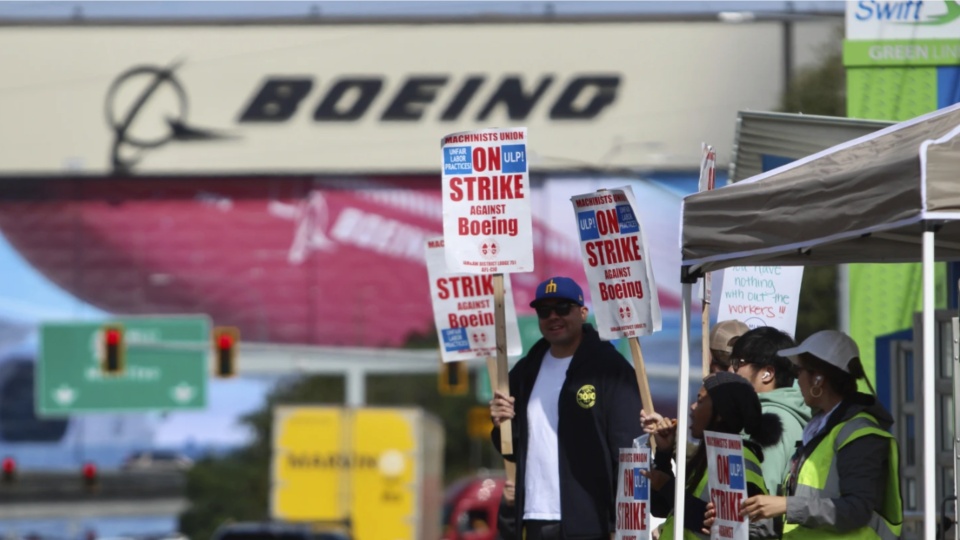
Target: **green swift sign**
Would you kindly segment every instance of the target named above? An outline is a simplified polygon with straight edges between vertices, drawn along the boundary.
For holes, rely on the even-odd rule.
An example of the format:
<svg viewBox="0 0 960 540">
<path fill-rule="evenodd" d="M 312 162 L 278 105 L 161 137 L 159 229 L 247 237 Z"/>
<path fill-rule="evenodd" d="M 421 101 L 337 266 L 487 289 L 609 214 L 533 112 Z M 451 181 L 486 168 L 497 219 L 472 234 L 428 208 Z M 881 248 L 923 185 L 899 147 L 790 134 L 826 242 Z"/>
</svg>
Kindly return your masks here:
<svg viewBox="0 0 960 540">
<path fill-rule="evenodd" d="M 206 405 L 207 353 L 210 348 L 210 320 L 205 316 L 169 318 L 127 318 L 102 322 L 44 324 L 41 328 L 41 345 L 36 383 L 36 409 L 41 416 L 60 416 L 82 412 L 201 409 Z M 102 331 L 106 324 L 122 326 L 126 349 L 126 367 L 121 375 L 107 375 L 102 370 Z"/>
<path fill-rule="evenodd" d="M 844 42 L 843 59 L 844 65 L 848 67 L 865 66 L 935 66 L 960 65 L 960 38 L 954 39 L 905 40 L 867 41 L 848 41 Z"/>
</svg>

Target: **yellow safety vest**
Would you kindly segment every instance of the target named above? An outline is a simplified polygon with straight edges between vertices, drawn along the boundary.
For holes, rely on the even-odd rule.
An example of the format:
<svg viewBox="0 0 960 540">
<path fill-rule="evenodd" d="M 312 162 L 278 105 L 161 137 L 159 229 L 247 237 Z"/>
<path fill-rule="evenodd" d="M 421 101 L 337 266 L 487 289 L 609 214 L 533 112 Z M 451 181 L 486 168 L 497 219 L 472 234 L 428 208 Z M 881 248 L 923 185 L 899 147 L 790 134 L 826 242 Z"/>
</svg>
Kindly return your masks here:
<svg viewBox="0 0 960 540">
<path fill-rule="evenodd" d="M 762 474 L 761 461 L 755 453 L 745 445 L 743 447 L 745 460 L 746 480 L 748 484 L 754 484 L 766 494 L 765 484 Z M 694 489 L 693 495 L 706 503 L 710 502 L 709 494 L 706 488 L 708 483 L 708 475 L 705 469 Z M 674 516 L 672 512 L 664 521 L 660 538 L 664 540 L 673 540 Z M 696 532 L 684 529 L 684 540 L 708 540 L 710 535 L 705 535 L 698 531 Z"/>
<path fill-rule="evenodd" d="M 821 529 L 813 529 L 789 522 L 784 523 L 783 538 L 792 540 L 810 538 L 895 540 L 900 538 L 903 518 L 899 479 L 899 460 L 897 444 L 890 433 L 880 428 L 875 418 L 867 413 L 863 412 L 835 426 L 802 463 L 796 479 L 796 488 L 793 495 L 809 498 L 813 497 L 831 499 L 840 497 L 840 479 L 835 458 L 838 451 L 850 442 L 867 435 L 877 435 L 890 440 L 889 466 L 882 515 L 873 510 L 870 522 L 866 526 L 845 533 L 833 532 Z M 789 473 L 785 485 L 792 485 Z"/>
</svg>

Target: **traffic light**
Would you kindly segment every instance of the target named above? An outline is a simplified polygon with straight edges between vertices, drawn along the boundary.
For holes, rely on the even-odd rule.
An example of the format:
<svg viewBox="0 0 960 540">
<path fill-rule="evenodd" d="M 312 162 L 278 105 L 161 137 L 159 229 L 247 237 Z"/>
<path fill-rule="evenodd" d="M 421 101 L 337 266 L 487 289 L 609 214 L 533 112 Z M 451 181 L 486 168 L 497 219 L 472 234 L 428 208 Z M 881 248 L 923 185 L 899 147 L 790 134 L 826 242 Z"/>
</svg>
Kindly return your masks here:
<svg viewBox="0 0 960 540">
<path fill-rule="evenodd" d="M 122 326 L 116 325 L 107 325 L 102 328 L 103 354 L 102 371 L 107 374 L 112 375 L 118 375 L 122 374 L 125 368 L 125 352 L 124 335 Z"/>
<path fill-rule="evenodd" d="M 11 457 L 5 457 L 2 462 L 2 482 L 5 484 L 10 484 L 16 481 L 16 465 L 15 460 Z"/>
<path fill-rule="evenodd" d="M 82 482 L 84 489 L 88 492 L 95 492 L 99 487 L 98 471 L 96 465 L 91 462 L 87 462 L 82 466 L 81 473 Z"/>
<path fill-rule="evenodd" d="M 219 378 L 228 378 L 236 375 L 236 370 L 237 348 L 240 337 L 239 329 L 235 327 L 215 327 L 213 334 L 214 360 L 214 375 Z"/>
<path fill-rule="evenodd" d="M 438 387 L 440 395 L 455 396 L 459 396 L 467 394 L 469 390 L 469 371 L 466 361 L 459 361 L 457 362 L 442 363 L 439 376 Z"/>
</svg>

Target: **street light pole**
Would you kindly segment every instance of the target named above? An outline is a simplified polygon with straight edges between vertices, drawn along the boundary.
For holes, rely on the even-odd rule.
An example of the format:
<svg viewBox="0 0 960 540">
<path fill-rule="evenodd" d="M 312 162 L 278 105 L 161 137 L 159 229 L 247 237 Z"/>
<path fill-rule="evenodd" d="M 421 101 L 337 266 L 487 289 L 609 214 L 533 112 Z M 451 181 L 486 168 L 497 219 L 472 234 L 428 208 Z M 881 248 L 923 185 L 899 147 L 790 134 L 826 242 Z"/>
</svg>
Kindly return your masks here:
<svg viewBox="0 0 960 540">
<path fill-rule="evenodd" d="M 793 73 L 794 43 L 794 30 L 793 25 L 794 5 L 794 1 L 786 1 L 786 13 L 782 22 L 782 30 L 783 68 L 783 74 L 784 94 L 788 91 L 792 83 Z"/>
</svg>

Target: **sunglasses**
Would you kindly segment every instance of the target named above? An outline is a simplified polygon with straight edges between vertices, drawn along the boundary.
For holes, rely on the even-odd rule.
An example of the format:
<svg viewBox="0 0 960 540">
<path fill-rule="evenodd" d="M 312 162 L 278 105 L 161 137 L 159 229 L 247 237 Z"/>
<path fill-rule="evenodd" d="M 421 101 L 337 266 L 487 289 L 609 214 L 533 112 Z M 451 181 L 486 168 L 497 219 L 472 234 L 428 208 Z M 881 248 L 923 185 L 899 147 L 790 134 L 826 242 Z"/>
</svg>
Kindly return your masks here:
<svg viewBox="0 0 960 540">
<path fill-rule="evenodd" d="M 537 315 L 540 319 L 546 319 L 550 317 L 551 313 L 555 313 L 560 317 L 564 317 L 570 314 L 573 307 L 577 305 L 571 302 L 565 302 L 552 305 L 546 305 L 536 306 L 535 308 Z"/>
</svg>

